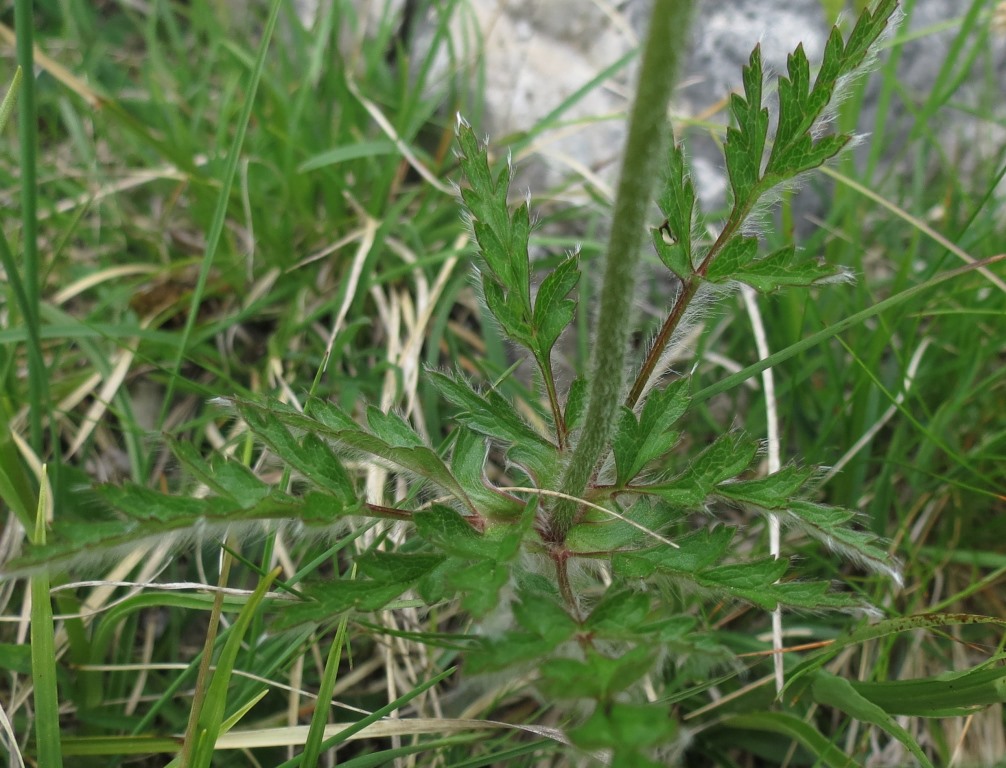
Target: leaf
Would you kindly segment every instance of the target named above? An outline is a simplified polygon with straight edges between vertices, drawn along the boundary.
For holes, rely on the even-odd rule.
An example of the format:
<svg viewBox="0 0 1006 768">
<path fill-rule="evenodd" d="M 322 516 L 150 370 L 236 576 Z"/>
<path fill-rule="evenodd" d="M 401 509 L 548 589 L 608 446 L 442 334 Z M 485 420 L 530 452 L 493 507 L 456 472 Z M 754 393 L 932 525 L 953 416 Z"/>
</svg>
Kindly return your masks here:
<svg viewBox="0 0 1006 768">
<path fill-rule="evenodd" d="M 762 478 L 743 481 L 726 481 L 716 486 L 716 494 L 735 502 L 745 503 L 772 510 L 786 507 L 814 473 L 814 469 L 803 468 L 795 466 L 787 466 L 777 472 Z"/>
<path fill-rule="evenodd" d="M 462 200 L 467 210 L 478 247 L 481 264 L 483 293 L 487 306 L 507 335 L 525 346 L 534 349 L 533 313 L 530 298 L 530 265 L 528 246 L 531 226 L 527 203 L 522 204 L 511 214 L 508 207 L 507 194 L 513 173 L 509 165 L 494 179 L 489 169 L 486 148 L 477 141 L 469 125 L 462 123 L 458 125 L 458 142 L 460 146 L 460 165 L 470 187 L 462 190 Z"/>
<path fill-rule="evenodd" d="M 738 236 L 729 240 L 709 266 L 706 276 L 710 282 L 721 283 L 740 279 L 735 276 L 756 259 L 758 250 L 758 242 L 755 237 Z"/>
<path fill-rule="evenodd" d="M 553 659 L 541 668 L 540 686 L 546 695 L 558 699 L 588 698 L 607 699 L 617 692 L 626 689 L 652 668 L 656 649 L 638 646 L 613 659 L 590 649 L 584 661 L 565 658 Z"/>
<path fill-rule="evenodd" d="M 489 527 L 483 535 L 474 531 L 465 519 L 452 510 L 437 506 L 415 513 L 418 532 L 436 547 L 453 555 L 425 575 L 417 587 L 424 600 L 431 604 L 452 598 L 459 592 L 464 595 L 462 605 L 466 610 L 481 615 L 496 607 L 501 589 L 511 578 L 511 562 L 520 554 L 523 541 L 535 521 L 536 502 L 531 501 L 524 508 L 519 519 Z"/>
<path fill-rule="evenodd" d="M 529 316 L 531 312 L 530 287 L 530 259 L 528 251 L 528 246 L 531 230 L 531 225 L 528 205 L 525 201 L 511 215 L 508 248 L 509 248 L 511 277 L 507 287 L 509 291 L 519 297 L 520 305 Z"/>
<path fill-rule="evenodd" d="M 725 433 L 716 439 L 713 444 L 701 453 L 689 468 L 688 473 L 703 487 L 707 487 L 711 490 L 713 486 L 735 477 L 750 466 L 758 451 L 757 443 L 738 433 Z"/>
<path fill-rule="evenodd" d="M 787 514 L 781 515 L 780 520 L 798 528 L 814 538 L 826 544 L 828 548 L 872 571 L 885 574 L 899 584 L 903 581 L 899 564 L 881 545 L 882 540 L 871 532 L 856 530 L 847 525 L 855 516 L 855 512 L 802 500 L 793 500 L 787 506 Z"/>
<path fill-rule="evenodd" d="M 839 86 L 848 83 L 858 69 L 862 68 L 897 7 L 895 0 L 882 0 L 874 13 L 864 12 L 846 44 L 838 27 L 831 32 L 819 72 L 811 87 L 810 65 L 802 44 L 787 59 L 787 76 L 778 78 L 779 113 L 770 151 L 765 159 L 769 113 L 763 105 L 763 70 L 760 46 L 755 47 L 743 72 L 743 94 L 731 94 L 730 109 L 736 124 L 728 127 L 724 153 L 732 195 L 732 209 L 728 220 L 721 229 L 722 235 L 704 257 L 698 270 L 713 283 L 742 282 L 767 293 L 785 286 L 808 286 L 841 273 L 808 260 L 796 261 L 793 248 L 784 248 L 757 259 L 758 241 L 744 234 L 744 224 L 765 192 L 831 160 L 851 142 L 850 134 L 823 134 L 828 117 L 828 109 Z M 664 261 L 680 274 L 681 258 L 670 245 L 660 242 L 666 232 L 654 237 L 655 246 Z"/>
<path fill-rule="evenodd" d="M 893 736 L 904 745 L 921 765 L 932 768 L 932 764 L 913 737 L 886 712 L 879 706 L 859 694 L 850 682 L 843 678 L 819 669 L 814 674 L 811 689 L 814 700 L 820 704 L 834 708 L 860 721 L 875 725 Z"/>
<path fill-rule="evenodd" d="M 299 413 L 292 409 L 259 404 L 249 400 L 235 399 L 235 406 L 252 429 L 260 432 L 264 440 L 268 437 L 277 440 L 277 445 L 282 445 L 282 452 L 277 450 L 278 455 L 294 460 L 303 458 L 289 433 L 275 428 L 275 421 L 293 429 L 312 433 L 318 438 L 325 438 L 347 449 L 366 454 L 379 462 L 432 482 L 450 493 L 474 512 L 473 504 L 437 453 L 427 446 L 398 447 L 364 430 L 357 424 L 347 421 L 347 416 L 334 406 L 320 401 L 314 402 L 310 415 Z M 342 486 L 341 481 L 335 481 L 326 474 L 311 476 L 314 481 L 329 480 L 334 490 Z M 391 422 L 381 420 L 382 427 L 395 429 L 387 425 Z M 314 444 L 315 448 L 323 443 L 319 441 Z"/>
<path fill-rule="evenodd" d="M 478 393 L 466 381 L 430 370 L 429 380 L 445 399 L 460 408 L 457 419 L 471 430 L 508 445 L 506 457 L 523 467 L 541 485 L 559 471 L 556 447 L 528 426 L 518 414 L 511 403 L 493 390 L 488 391 L 485 395 Z"/>
<path fill-rule="evenodd" d="M 573 526 L 568 533 L 565 544 L 567 549 L 573 553 L 613 552 L 638 543 L 644 540 L 652 541 L 645 529 L 654 531 L 665 526 L 672 519 L 667 510 L 644 498 L 638 498 L 632 507 L 622 513 L 623 517 L 633 521 L 636 525 L 594 510 L 581 522 Z"/>
<path fill-rule="evenodd" d="M 601 702 L 583 724 L 571 730 L 569 736 L 578 747 L 591 750 L 607 748 L 629 748 L 633 751 L 652 747 L 675 738 L 677 734 L 677 724 L 665 705 L 659 703 L 637 704 L 618 702 Z"/>
<path fill-rule="evenodd" d="M 730 108 L 738 127 L 728 127 L 724 150 L 728 174 L 732 190 L 735 210 L 746 209 L 757 196 L 756 190 L 761 178 L 761 170 L 769 120 L 768 109 L 762 107 L 761 101 L 763 82 L 763 74 L 760 45 L 757 45 L 751 53 L 748 65 L 743 68 L 742 75 L 744 95 L 732 94 L 730 100 Z"/>
<path fill-rule="evenodd" d="M 706 569 L 693 575 L 696 583 L 754 604 L 767 610 L 776 610 L 780 601 L 779 591 L 773 588 L 775 584 L 788 570 L 788 561 L 784 559 L 763 558 L 759 560 L 742 563 L 723 565 Z"/>
<path fill-rule="evenodd" d="M 466 670 L 475 674 L 497 670 L 512 670 L 513 665 L 528 662 L 538 662 L 554 650 L 557 645 L 551 639 L 528 633 L 509 632 L 498 638 L 482 638 L 480 644 L 466 657 Z"/>
<path fill-rule="evenodd" d="M 402 448 L 412 448 L 425 446 L 423 440 L 407 422 L 398 415 L 392 412 L 384 412 L 372 405 L 367 407 L 367 421 L 372 433 L 389 445 Z"/>
<path fill-rule="evenodd" d="M 549 650 L 571 638 L 578 628 L 578 624 L 565 609 L 552 600 L 537 593 L 525 590 L 520 593 L 520 601 L 513 603 L 514 617 L 518 624 L 533 635 L 547 641 L 550 646 Z"/>
<path fill-rule="evenodd" d="M 190 541 L 194 539 L 211 540 L 227 532 L 246 533 L 257 530 L 256 522 L 268 522 L 284 525 L 327 528 L 345 517 L 360 514 L 359 504 L 345 504 L 333 496 L 314 493 L 302 498 L 291 497 L 275 490 L 250 507 L 241 506 L 238 502 L 222 497 L 194 498 L 164 494 L 139 485 L 127 484 L 123 486 L 105 486 L 98 489 L 104 499 L 123 514 L 125 519 L 92 520 L 86 523 L 57 523 L 46 545 L 32 546 L 23 555 L 4 564 L 3 573 L 9 575 L 45 567 L 68 567 L 101 562 L 144 541 L 161 540 Z"/>
<path fill-rule="evenodd" d="M 682 281 L 692 275 L 692 234 L 696 212 L 696 193 L 687 170 L 683 147 L 679 144 L 673 144 L 668 155 L 663 188 L 658 198 L 659 207 L 666 218 L 663 225 L 652 230 L 651 237 L 658 256 L 668 269 Z"/>
<path fill-rule="evenodd" d="M 614 438 L 612 446 L 616 464 L 616 486 L 623 487 L 634 479 L 644 467 L 652 461 L 666 454 L 678 440 L 678 433 L 669 431 L 670 427 L 684 414 L 688 406 L 688 380 L 680 379 L 663 389 L 651 392 L 644 405 L 638 420 L 630 409 L 623 407 L 618 429 Z"/>
<path fill-rule="evenodd" d="M 689 582 L 697 587 L 757 605 L 767 610 L 773 610 L 780 604 L 807 610 L 861 608 L 863 603 L 853 596 L 831 592 L 827 582 L 813 582 L 793 581 L 777 583 L 786 574 L 789 564 L 785 559 L 766 558 L 738 563 L 720 564 L 726 556 L 735 533 L 735 528 L 720 526 L 713 529 L 696 531 L 676 541 L 678 548 L 660 547 L 628 554 L 617 553 L 612 560 L 614 573 L 624 578 L 646 578 L 660 572 L 676 580 Z"/>
<path fill-rule="evenodd" d="M 731 239 L 708 268 L 707 279 L 715 283 L 725 283 L 733 281 L 744 283 L 761 292 L 768 293 L 783 287 L 806 287 L 841 276 L 844 272 L 812 259 L 796 260 L 796 249 L 792 245 L 781 248 L 763 257 L 758 258 L 758 241 L 752 237 L 739 236 Z"/>
<path fill-rule="evenodd" d="M 512 520 L 520 515 L 524 507 L 524 503 L 514 497 L 495 489 L 486 477 L 485 470 L 488 452 L 488 445 L 485 439 L 464 426 L 455 431 L 455 441 L 451 457 L 451 472 L 474 503 L 479 513 L 491 520 L 496 519 Z"/>
<path fill-rule="evenodd" d="M 245 465 L 219 454 L 212 456 L 209 461 L 203 458 L 193 444 L 169 439 L 172 451 L 195 478 L 216 493 L 246 508 L 250 507 L 270 493 L 271 488 L 257 477 Z"/>
<path fill-rule="evenodd" d="M 656 495 L 669 504 L 684 508 L 692 507 L 702 504 L 718 485 L 734 478 L 750 466 L 758 451 L 758 444 L 736 433 L 725 433 L 719 437 L 693 460 L 687 469 L 672 480 L 648 484 L 640 489 Z"/>
<path fill-rule="evenodd" d="M 534 350 L 540 361 L 546 362 L 555 343 L 561 334 L 572 321 L 577 302 L 566 298 L 576 285 L 579 279 L 578 258 L 576 254 L 571 254 L 544 278 L 538 290 L 535 301 L 533 320 Z"/>
<path fill-rule="evenodd" d="M 791 714 L 780 712 L 754 712 L 729 716 L 720 722 L 717 731 L 722 730 L 728 740 L 730 729 L 750 730 L 783 736 L 800 743 L 816 758 L 817 763 L 828 768 L 857 768 L 858 764 L 823 735 L 812 725 L 804 720 Z"/>
<path fill-rule="evenodd" d="M 276 456 L 317 486 L 332 493 L 347 502 L 356 496 L 353 482 L 329 446 L 312 433 L 306 434 L 302 441 L 298 441 L 282 423 L 278 414 L 270 412 L 267 408 L 249 407 L 238 403 L 239 412 L 253 434 L 270 448 Z"/>
<path fill-rule="evenodd" d="M 477 618 L 481 618 L 496 608 L 499 602 L 499 592 L 508 581 L 510 576 L 508 564 L 493 560 L 483 560 L 470 564 L 466 567 L 453 571 L 448 575 L 447 584 L 463 594 L 461 604 L 463 609 Z"/>
<path fill-rule="evenodd" d="M 510 258 L 506 251 L 509 239 L 510 219 L 506 199 L 512 175 L 509 165 L 494 178 L 489 168 L 486 148 L 479 145 L 470 126 L 460 125 L 458 132 L 458 140 L 461 150 L 459 156 L 460 166 L 470 187 L 461 190 L 462 200 L 470 215 L 480 248 L 480 256 L 498 280 L 504 281 L 511 275 Z M 479 229 L 483 231 L 479 239 Z"/>
<path fill-rule="evenodd" d="M 815 141 L 812 137 L 815 124 L 819 121 L 835 93 L 837 87 L 865 63 L 874 45 L 886 28 L 897 7 L 897 0 L 881 0 L 873 13 L 867 10 L 862 13 L 847 43 L 843 43 L 841 31 L 834 27 L 827 43 L 821 67 L 811 89 L 810 84 L 809 62 L 801 44 L 789 57 L 787 63 L 788 76 L 779 79 L 780 113 L 773 148 L 766 166 L 766 175 L 787 178 L 820 165 L 838 153 L 850 139 L 849 135 L 826 136 Z"/>
<path fill-rule="evenodd" d="M 531 349 L 533 345 L 533 331 L 526 315 L 519 306 L 515 308 L 508 295 L 497 282 L 483 278 L 483 294 L 487 307 L 499 323 L 504 333 L 514 341 Z"/>
<path fill-rule="evenodd" d="M 623 564 L 639 558 L 652 564 L 659 569 L 685 573 L 699 571 L 723 559 L 736 532 L 734 528 L 720 525 L 710 530 L 702 529 L 676 540 L 678 548 L 660 547 L 639 553 L 628 560 L 620 554 L 613 557 L 613 567 L 617 575 L 623 573 Z"/>
<path fill-rule="evenodd" d="M 458 556 L 481 559 L 486 558 L 495 559 L 499 549 L 498 542 L 488 541 L 474 530 L 471 524 L 456 511 L 440 504 L 435 504 L 427 509 L 416 511 L 413 515 L 413 521 L 420 536 L 441 550 Z"/>
<path fill-rule="evenodd" d="M 367 613 L 380 610 L 414 586 L 410 582 L 398 581 L 386 582 L 382 581 L 339 579 L 305 590 L 309 600 L 284 606 L 274 619 L 276 628 L 281 630 L 307 623 L 324 623 L 348 611 Z"/>
<path fill-rule="evenodd" d="M 618 637 L 633 636 L 649 617 L 651 597 L 645 594 L 622 588 L 611 587 L 602 599 L 593 609 L 585 622 L 585 627 L 597 633 Z"/>
<path fill-rule="evenodd" d="M 359 568 L 362 574 L 377 582 L 401 583 L 413 583 L 446 560 L 445 556 L 436 554 L 401 553 L 396 552 L 369 552 L 356 557 L 354 561 Z"/>
<path fill-rule="evenodd" d="M 861 612 L 869 607 L 867 603 L 854 594 L 832 591 L 830 583 L 823 581 L 788 581 L 772 585 L 772 599 L 776 599 L 780 604 L 814 611 L 823 610 L 857 610 Z"/>
<path fill-rule="evenodd" d="M 305 405 L 304 414 L 299 414 L 293 407 L 285 406 L 280 411 L 286 416 L 294 419 L 298 416 L 302 416 L 307 427 L 315 420 L 336 431 L 364 431 L 360 425 L 348 414 L 334 403 L 318 398 L 310 398 Z M 296 426 L 296 422 L 287 421 L 290 426 Z M 273 403 L 273 408 L 278 404 Z"/>
</svg>

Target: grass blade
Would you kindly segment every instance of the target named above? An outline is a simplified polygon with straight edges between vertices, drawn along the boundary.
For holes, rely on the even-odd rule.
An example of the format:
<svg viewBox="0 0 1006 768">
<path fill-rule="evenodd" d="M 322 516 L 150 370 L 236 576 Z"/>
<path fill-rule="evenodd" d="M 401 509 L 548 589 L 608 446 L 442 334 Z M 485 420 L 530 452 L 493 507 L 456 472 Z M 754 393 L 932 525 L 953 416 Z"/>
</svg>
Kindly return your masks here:
<svg viewBox="0 0 1006 768">
<path fill-rule="evenodd" d="M 30 634 L 35 716 L 35 736 L 37 764 L 54 768 L 59 768 L 63 765 L 60 742 L 59 705 L 56 676 L 56 663 L 53 618 L 48 574 L 41 572 L 30 579 L 31 599 L 31 623 Z M 39 497 L 33 539 L 35 543 L 44 543 L 46 534 L 46 521 L 51 510 L 51 497 L 45 465 L 41 472 Z"/>
<path fill-rule="evenodd" d="M 277 567 L 259 583 L 231 630 L 217 660 L 214 672 L 198 715 L 191 760 L 187 765 L 199 768 L 207 768 L 211 765 L 217 737 L 222 732 L 228 689 L 245 634 L 272 583 L 282 570 Z"/>
<path fill-rule="evenodd" d="M 311 766 L 316 765 L 321 752 L 332 697 L 338 675 L 343 646 L 346 640 L 346 633 L 349 616 L 345 613 L 339 623 L 328 657 L 319 689 L 317 702 L 312 717 L 309 731 L 303 754 L 304 764 Z"/>
<path fill-rule="evenodd" d="M 782 735 L 799 743 L 811 752 L 817 760 L 816 764 L 832 768 L 854 768 L 859 764 L 832 743 L 810 724 L 794 715 L 778 712 L 757 712 L 730 717 L 723 722 L 724 727 Z"/>
<path fill-rule="evenodd" d="M 879 302 L 793 344 L 697 392 L 693 397 L 693 402 L 700 403 L 728 390 L 808 349 L 815 347 L 827 340 L 887 310 L 895 307 L 936 286 L 970 272 L 985 268 L 1006 259 L 1006 253 L 1000 254 L 938 274 L 925 282 L 904 290 Z"/>
<path fill-rule="evenodd" d="M 17 58 L 19 69 L 29 75 L 22 79 L 20 94 L 19 145 L 19 161 L 23 264 L 24 319 L 30 335 L 37 343 L 40 311 L 40 268 L 38 251 L 37 129 L 33 47 L 33 17 L 31 0 L 16 0 L 15 5 L 15 29 Z M 36 454 L 42 455 L 42 415 L 47 411 L 48 393 L 46 368 L 40 366 L 41 355 L 30 354 L 28 384 L 32 406 L 29 410 L 31 445 Z"/>
<path fill-rule="evenodd" d="M 338 733 L 321 743 L 320 751 L 324 751 L 332 748 L 342 743 L 371 724 L 380 720 L 392 712 L 403 707 L 407 703 L 427 690 L 435 686 L 453 674 L 457 668 L 452 667 L 417 686 L 412 690 Z M 296 768 L 303 764 L 303 754 L 280 765 L 279 768 Z"/>
<path fill-rule="evenodd" d="M 261 80 L 270 41 L 283 3 L 278 0 L 274 0 L 264 28 L 255 63 L 248 85 L 245 101 L 235 129 L 234 138 L 229 149 L 219 196 L 207 239 L 205 252 L 195 286 L 192 293 L 190 307 L 167 385 L 158 424 L 163 424 L 170 409 L 175 388 L 179 379 L 189 340 L 194 330 L 209 277 L 223 232 L 238 164 L 258 86 Z"/>
<path fill-rule="evenodd" d="M 0 103 L 0 132 L 2 132 L 13 112 L 17 97 L 18 90 L 22 80 L 23 74 L 22 68 L 19 65 L 15 72 L 10 85 L 2 103 Z"/>
</svg>

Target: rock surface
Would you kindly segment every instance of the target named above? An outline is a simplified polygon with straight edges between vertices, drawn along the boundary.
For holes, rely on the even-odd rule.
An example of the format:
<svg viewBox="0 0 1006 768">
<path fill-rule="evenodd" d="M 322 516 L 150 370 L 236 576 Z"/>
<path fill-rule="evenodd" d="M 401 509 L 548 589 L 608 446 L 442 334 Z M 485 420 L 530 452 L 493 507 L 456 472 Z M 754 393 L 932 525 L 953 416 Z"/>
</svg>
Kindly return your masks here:
<svg viewBox="0 0 1006 768">
<path fill-rule="evenodd" d="M 637 47 L 648 19 L 651 0 L 469 0 L 461 15 L 469 13 L 484 39 L 486 120 L 479 128 L 493 139 L 529 130 L 599 74 Z M 760 43 L 767 68 L 784 72 L 787 54 L 801 42 L 812 64 L 820 62 L 829 29 L 820 0 L 708 0 L 701 2 L 692 29 L 691 48 L 672 109 L 679 125 L 692 117 L 726 122 L 725 99 L 740 86 L 741 69 L 755 44 Z M 616 175 L 635 70 L 635 59 L 577 99 L 558 117 L 558 127 L 543 134 L 532 147 L 543 162 L 522 165 L 533 169 L 521 181 L 538 191 L 555 186 L 572 172 L 588 181 L 603 197 L 609 194 Z M 892 118 L 898 131 L 910 130 L 910 115 L 901 105 L 904 98 L 920 102 L 927 96 L 950 51 L 959 19 L 970 4 L 939 0 L 918 0 L 899 35 L 918 36 L 905 44 L 899 67 L 899 81 L 905 92 L 893 101 Z M 702 197 L 710 204 L 722 203 L 726 186 L 719 152 L 702 150 L 700 141 L 693 158 L 693 171 Z M 972 149 L 991 151 L 1005 141 L 1002 128 L 980 127 L 963 112 L 960 121 L 948 128 L 947 140 Z M 977 63 L 1001 74 L 1006 71 L 1002 36 L 990 36 L 986 61 Z M 871 131 L 880 79 L 875 78 L 863 109 L 861 131 Z M 967 102 L 981 98 L 982 83 L 961 92 Z"/>
</svg>

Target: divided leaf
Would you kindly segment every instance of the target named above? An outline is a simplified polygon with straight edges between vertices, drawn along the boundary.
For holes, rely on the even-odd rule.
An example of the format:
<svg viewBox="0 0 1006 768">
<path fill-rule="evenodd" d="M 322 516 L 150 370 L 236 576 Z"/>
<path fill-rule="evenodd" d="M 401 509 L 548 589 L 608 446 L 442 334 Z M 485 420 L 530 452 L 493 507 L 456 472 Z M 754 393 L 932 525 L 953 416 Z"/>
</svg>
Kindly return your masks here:
<svg viewBox="0 0 1006 768">
<path fill-rule="evenodd" d="M 469 124 L 462 122 L 458 124 L 458 139 L 461 150 L 460 164 L 469 186 L 460 192 L 468 213 L 479 251 L 482 292 L 486 305 L 508 337 L 529 349 L 545 375 L 550 376 L 550 352 L 563 331 L 572 321 L 576 305 L 575 300 L 567 298 L 576 286 L 579 276 L 577 254 L 571 254 L 545 277 L 538 290 L 533 306 L 531 300 L 531 270 L 529 240 L 532 227 L 527 202 L 522 203 L 511 215 L 506 197 L 513 173 L 509 165 L 494 179 L 489 168 L 486 148 L 479 144 Z"/>
<path fill-rule="evenodd" d="M 852 596 L 831 592 L 827 582 L 780 582 L 790 566 L 786 559 L 765 558 L 738 563 L 720 564 L 728 550 L 736 529 L 721 526 L 709 531 L 698 531 L 678 541 L 679 549 L 663 547 L 637 553 L 616 555 L 613 561 L 615 573 L 626 578 L 646 578 L 658 573 L 689 583 L 703 590 L 751 603 L 767 610 L 774 610 L 779 604 L 811 610 L 826 608 L 838 609 L 861 607 L 861 603 Z"/>
<path fill-rule="evenodd" d="M 584 625 L 594 633 L 612 637 L 633 637 L 649 618 L 651 597 L 647 594 L 612 586 L 597 605 L 593 608 Z"/>
<path fill-rule="evenodd" d="M 818 75 L 811 86 L 810 64 L 801 44 L 787 59 L 787 76 L 778 78 L 779 115 L 767 160 L 764 155 L 768 139 L 769 112 L 762 104 L 764 74 L 760 46 L 755 47 L 743 72 L 743 94 L 731 94 L 730 108 L 735 124 L 728 127 L 724 153 L 732 195 L 732 210 L 721 236 L 703 262 L 704 278 L 716 283 L 739 281 L 765 293 L 785 286 L 809 286 L 836 275 L 836 271 L 805 259 L 797 263 L 795 249 L 784 248 L 758 259 L 758 240 L 742 234 L 744 222 L 767 191 L 833 159 L 852 140 L 849 134 L 822 134 L 837 88 L 846 85 L 867 60 L 896 9 L 896 0 L 882 0 L 873 13 L 864 12 L 846 43 L 838 27 L 833 28 Z M 678 276 L 683 276 L 682 245 L 667 243 L 663 229 L 654 234 L 654 243 L 661 258 Z M 669 165 L 680 190 L 664 194 L 668 209 L 680 210 L 693 194 L 677 166 L 682 161 L 675 152 Z M 682 236 L 671 230 L 672 240 Z"/>
<path fill-rule="evenodd" d="M 881 0 L 873 12 L 863 11 L 846 43 L 838 27 L 834 27 L 826 45 L 822 65 L 811 89 L 809 63 L 801 44 L 789 58 L 787 64 L 788 77 L 781 77 L 779 83 L 780 115 L 773 148 L 766 167 L 766 175 L 787 178 L 818 166 L 838 153 L 851 138 L 847 135 L 828 136 L 814 140 L 814 129 L 831 101 L 840 82 L 850 76 L 866 62 L 874 45 L 886 29 L 897 7 L 897 0 Z"/>
<path fill-rule="evenodd" d="M 648 485 L 645 490 L 656 495 L 667 503 L 680 508 L 694 507 L 703 503 L 719 484 L 735 478 L 750 466 L 758 451 L 758 444 L 736 433 L 726 433 L 696 457 L 686 470 L 673 479 Z"/>
<path fill-rule="evenodd" d="M 689 402 L 687 379 L 679 379 L 662 390 L 653 391 L 649 396 L 638 419 L 631 409 L 623 406 L 618 428 L 612 446 L 616 464 L 616 487 L 623 487 L 632 481 L 647 464 L 667 453 L 678 440 L 678 433 L 668 430 L 687 410 Z"/>
<path fill-rule="evenodd" d="M 311 415 L 303 414 L 291 408 L 260 404 L 249 400 L 235 399 L 235 406 L 252 431 L 268 444 L 274 440 L 277 455 L 299 469 L 296 463 L 305 460 L 304 450 L 286 428 L 315 435 L 310 442 L 306 441 L 317 460 L 322 458 L 323 437 L 349 451 L 364 453 L 377 463 L 385 464 L 431 482 L 448 492 L 474 512 L 473 504 L 438 454 L 416 437 L 415 441 L 402 431 L 413 432 L 400 418 L 383 414 L 377 418 L 373 409 L 367 414 L 394 443 L 388 441 L 363 429 L 332 404 L 319 401 L 311 401 Z M 324 474 L 311 478 L 316 481 L 326 481 L 335 488 L 342 487 L 343 482 Z M 333 457 L 328 470 L 334 472 L 338 460 Z"/>
<path fill-rule="evenodd" d="M 643 497 L 637 499 L 629 510 L 621 510 L 620 514 L 632 523 L 592 509 L 583 521 L 573 526 L 567 536 L 566 545 L 571 552 L 582 553 L 614 552 L 627 547 L 636 546 L 645 541 L 653 541 L 646 531 L 654 531 L 663 527 L 673 519 L 666 507 Z"/>
<path fill-rule="evenodd" d="M 145 541 L 177 538 L 190 541 L 196 539 L 211 541 L 227 532 L 246 532 L 259 523 L 326 528 L 345 517 L 360 514 L 360 506 L 328 495 L 313 493 L 301 498 L 291 497 L 274 489 L 253 504 L 224 497 L 199 498 L 167 494 L 134 484 L 119 486 L 105 486 L 98 489 L 106 501 L 124 516 L 125 520 L 101 520 L 84 523 L 57 523 L 46 544 L 30 547 L 25 554 L 6 563 L 2 572 L 9 575 L 44 567 L 70 567 L 78 564 L 99 562 Z"/>
<path fill-rule="evenodd" d="M 239 410 L 250 430 L 282 460 L 317 486 L 347 501 L 355 498 L 355 490 L 353 482 L 334 453 L 316 434 L 309 432 L 298 442 L 277 417 L 271 415 L 267 409 L 238 406 Z"/>
<path fill-rule="evenodd" d="M 433 371 L 429 371 L 430 381 L 446 400 L 461 409 L 456 416 L 457 420 L 475 432 L 507 445 L 506 457 L 529 472 L 539 485 L 543 485 L 558 471 L 557 450 L 555 446 L 528 426 L 516 411 L 513 404 L 493 390 L 489 390 L 484 394 L 477 393 L 465 380 Z"/>
<path fill-rule="evenodd" d="M 641 751 L 671 740 L 677 736 L 678 728 L 677 720 L 670 716 L 666 705 L 657 702 L 638 704 L 616 701 L 599 705 L 585 722 L 570 732 L 571 739 L 582 749 L 596 750 L 615 747 L 616 754 L 611 764 L 614 768 L 649 768 L 661 765 L 646 758 Z"/>
<path fill-rule="evenodd" d="M 218 495 L 235 502 L 244 508 L 249 508 L 270 493 L 271 487 L 258 478 L 248 467 L 223 455 L 214 454 L 208 460 L 202 457 L 193 444 L 174 440 L 169 440 L 173 452 L 195 479 L 204 484 Z"/>
<path fill-rule="evenodd" d="M 613 560 L 614 572 L 627 578 L 644 578 L 658 570 L 686 572 L 699 570 L 713 566 L 725 556 L 736 532 L 734 528 L 726 526 L 718 526 L 710 530 L 701 529 L 675 541 L 679 548 L 659 547 L 630 554 L 617 554 Z"/>
<path fill-rule="evenodd" d="M 851 511 L 802 500 L 791 501 L 787 508 L 788 514 L 781 516 L 782 521 L 795 526 L 826 545 L 830 549 L 855 562 L 871 571 L 884 574 L 900 585 L 902 580 L 900 565 L 881 545 L 883 541 L 871 532 L 853 529 L 848 524 L 857 514 Z"/>
<path fill-rule="evenodd" d="M 542 667 L 540 686 L 547 695 L 557 699 L 586 698 L 606 700 L 619 691 L 624 690 L 649 671 L 654 662 L 654 649 L 640 646 L 623 653 L 618 658 L 611 658 L 589 649 L 583 661 L 566 658 L 552 659 L 549 664 Z"/>
<path fill-rule="evenodd" d="M 416 511 L 413 515 L 413 520 L 419 535 L 432 544 L 439 550 L 457 556 L 475 559 L 497 558 L 500 543 L 487 540 L 484 536 L 476 532 L 469 522 L 454 510 L 439 504 L 436 504 L 427 509 Z"/>
</svg>

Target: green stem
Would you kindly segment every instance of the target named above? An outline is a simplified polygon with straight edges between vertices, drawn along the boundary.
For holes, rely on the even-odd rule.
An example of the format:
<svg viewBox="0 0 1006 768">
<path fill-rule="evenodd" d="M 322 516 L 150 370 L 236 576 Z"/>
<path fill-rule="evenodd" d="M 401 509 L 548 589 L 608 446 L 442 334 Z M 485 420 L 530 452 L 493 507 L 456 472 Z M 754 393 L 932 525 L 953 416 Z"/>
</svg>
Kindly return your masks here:
<svg viewBox="0 0 1006 768">
<path fill-rule="evenodd" d="M 561 491 L 572 496 L 581 496 L 607 447 L 622 394 L 636 268 L 643 245 L 645 218 L 655 182 L 654 168 L 659 167 L 659 160 L 669 128 L 667 108 L 686 41 L 693 0 L 656 0 L 645 45 L 636 96 L 630 117 L 624 158 L 614 206 L 612 226 L 608 245 L 595 344 L 592 357 L 585 425 L 564 474 Z M 551 512 L 549 523 L 552 537 L 561 542 L 574 522 L 577 506 L 568 500 L 559 500 Z"/>
</svg>

